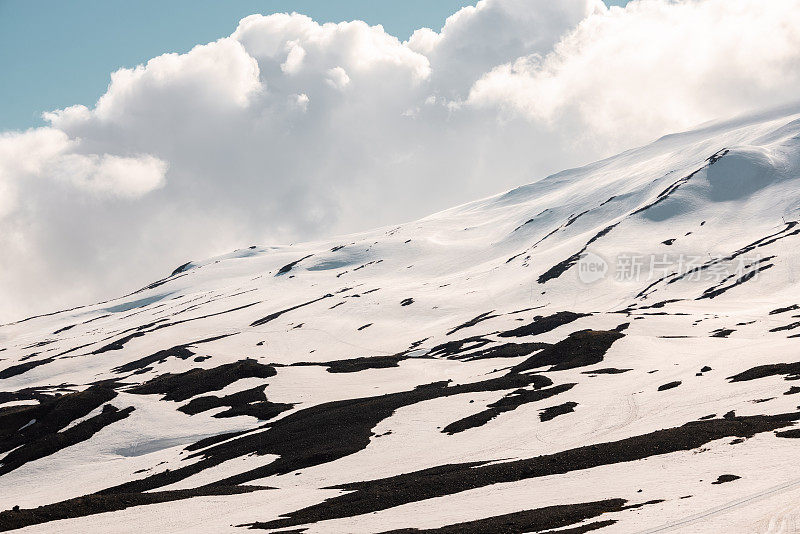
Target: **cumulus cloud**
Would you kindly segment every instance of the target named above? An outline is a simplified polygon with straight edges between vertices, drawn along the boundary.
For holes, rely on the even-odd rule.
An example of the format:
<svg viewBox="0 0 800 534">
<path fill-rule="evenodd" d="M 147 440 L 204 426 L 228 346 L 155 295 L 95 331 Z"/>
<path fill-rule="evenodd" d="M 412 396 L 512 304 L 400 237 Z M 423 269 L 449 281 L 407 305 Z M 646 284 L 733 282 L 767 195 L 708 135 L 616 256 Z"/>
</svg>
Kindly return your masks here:
<svg viewBox="0 0 800 534">
<path fill-rule="evenodd" d="M 78 192 L 109 196 L 137 198 L 163 185 L 168 164 L 149 154 L 126 157 L 109 154 L 80 154 L 80 142 L 69 138 L 63 131 L 53 128 L 38 128 L 25 133 L 5 133 L 0 136 L 0 176 L 3 184 L 10 190 L 29 185 L 31 181 L 53 180 L 70 184 Z M 7 216 L 14 210 L 19 199 L 9 193 L 5 198 L 5 210 L 0 210 L 0 217 Z"/>
<path fill-rule="evenodd" d="M 180 54 L 165 54 L 136 67 L 112 73 L 109 88 L 93 107 L 75 106 L 46 113 L 47 127 L 0 134 L 0 295 L 0 321 L 113 295 L 139 287 L 178 264 L 254 243 L 286 242 L 400 222 L 536 179 L 565 167 L 578 165 L 698 123 L 794 99 L 800 80 L 800 0 L 636 0 L 624 8 L 608 8 L 599 0 L 483 0 L 452 15 L 440 30 L 420 29 L 405 44 L 379 27 L 356 21 L 322 25 L 301 14 L 253 15 L 242 20 L 230 36 Z"/>
<path fill-rule="evenodd" d="M 657 0 L 639 0 L 628 5 L 627 9 L 613 8 L 597 16 L 586 17 L 572 32 L 565 34 L 551 52 L 545 55 L 534 53 L 495 67 L 471 87 L 468 102 L 473 105 L 503 108 L 513 115 L 522 114 L 535 122 L 573 121 L 584 125 L 587 135 L 601 139 L 610 148 L 619 146 L 613 139 L 621 132 L 638 141 L 675 129 L 685 128 L 704 120 L 721 117 L 797 98 L 800 81 L 800 19 L 797 0 L 777 0 L 766 2 L 711 0 L 672 2 Z"/>
</svg>

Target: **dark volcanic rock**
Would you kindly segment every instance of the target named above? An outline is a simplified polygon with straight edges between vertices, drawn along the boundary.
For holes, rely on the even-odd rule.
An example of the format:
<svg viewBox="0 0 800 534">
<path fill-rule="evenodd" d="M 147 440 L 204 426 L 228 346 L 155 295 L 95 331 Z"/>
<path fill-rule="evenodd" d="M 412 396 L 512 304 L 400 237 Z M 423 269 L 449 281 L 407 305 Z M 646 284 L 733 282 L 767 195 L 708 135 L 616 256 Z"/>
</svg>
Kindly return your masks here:
<svg viewBox="0 0 800 534">
<path fill-rule="evenodd" d="M 268 378 L 277 374 L 275 368 L 269 365 L 261 364 L 251 358 L 209 369 L 196 368 L 179 374 L 173 374 L 169 373 L 158 376 L 143 384 L 129 389 L 128 392 L 138 394 L 164 394 L 163 400 L 169 400 L 182 401 L 203 393 L 219 390 L 236 381 L 245 378 Z"/>
<path fill-rule="evenodd" d="M 403 353 L 395 355 L 385 355 L 365 357 L 360 357 L 342 360 L 336 360 L 325 362 L 299 362 L 291 364 L 293 366 L 318 366 L 327 367 L 327 371 L 331 373 L 349 373 L 358 372 L 369 369 L 379 369 L 395 367 L 399 367 L 399 362 L 409 358 Z"/>
<path fill-rule="evenodd" d="M 778 376 L 783 375 L 787 379 L 800 379 L 800 361 L 793 363 L 782 363 L 757 366 L 737 374 L 728 378 L 731 382 L 736 382 L 753 380 L 763 378 L 770 376 Z"/>
<path fill-rule="evenodd" d="M 264 392 L 266 385 L 262 385 L 221 397 L 215 396 L 203 396 L 192 399 L 189 403 L 178 408 L 182 412 L 192 415 L 220 407 L 226 406 L 230 408 L 213 416 L 219 418 L 247 415 L 255 417 L 261 420 L 268 420 L 293 407 L 293 404 L 269 402 Z"/>
<path fill-rule="evenodd" d="M 493 311 L 483 313 L 468 321 L 455 327 L 446 333 L 446 335 L 450 335 L 454 333 L 459 330 L 477 325 L 480 322 L 488 320 L 492 318 L 498 317 L 498 315 L 492 315 Z"/>
<path fill-rule="evenodd" d="M 302 261 L 314 255 L 310 254 L 302 258 L 289 263 L 280 268 L 276 274 L 276 276 L 282 275 L 287 273 L 291 271 L 294 267 Z"/>
<path fill-rule="evenodd" d="M 50 363 L 54 361 L 54 358 L 45 358 L 45 359 L 30 361 L 10 366 L 0 371 L 0 379 L 7 379 L 24 373 L 36 367 Z"/>
<path fill-rule="evenodd" d="M 465 353 L 451 357 L 457 359 L 465 361 L 472 361 L 493 358 L 509 358 L 525 356 L 548 347 L 552 345 L 546 343 L 535 342 L 533 343 L 506 343 L 473 352 Z"/>
<path fill-rule="evenodd" d="M 115 494 L 108 494 L 96 493 L 31 509 L 17 509 L 0 512 L 0 531 L 14 530 L 29 526 L 57 520 L 81 517 L 96 514 L 121 510 L 131 507 L 167 502 L 201 496 L 230 495 L 262 490 L 267 488 L 255 486 L 204 486 L 196 489 L 165 491 L 145 493 Z"/>
<path fill-rule="evenodd" d="M 730 437 L 751 437 L 757 434 L 783 428 L 800 419 L 799 412 L 774 415 L 764 415 L 689 422 L 681 426 L 657 431 L 612 442 L 595 444 L 533 458 L 503 462 L 474 462 L 444 465 L 386 478 L 340 485 L 336 487 L 347 492 L 322 502 L 288 514 L 281 518 L 262 523 L 255 523 L 254 527 L 278 529 L 302 525 L 337 518 L 350 517 L 496 484 L 583 470 L 599 466 L 639 460 L 652 456 L 695 449 L 715 440 Z"/>
<path fill-rule="evenodd" d="M 609 500 L 567 505 L 559 505 L 517 512 L 429 529 L 403 529 L 388 531 L 381 534 L 472 534 L 501 533 L 506 534 L 549 531 L 576 524 L 589 519 L 597 517 L 605 513 L 621 511 L 631 507 L 624 506 L 626 501 L 622 499 L 607 499 Z M 558 530 L 557 533 L 576 534 L 597 529 L 614 524 L 616 520 L 605 520 L 584 525 L 578 529 Z"/>
<path fill-rule="evenodd" d="M 546 408 L 542 410 L 539 416 L 541 421 L 544 422 L 549 421 L 561 415 L 573 412 L 578 403 L 574 402 L 567 402 L 562 404 Z"/>
<path fill-rule="evenodd" d="M 543 389 L 527 390 L 529 389 L 519 389 L 505 396 L 498 401 L 488 405 L 486 410 L 474 414 L 449 424 L 441 431 L 450 435 L 481 426 L 487 423 L 502 413 L 513 410 L 524 404 L 540 401 L 570 390 L 576 384 L 570 383 Z"/>
<path fill-rule="evenodd" d="M 365 398 L 328 402 L 294 412 L 271 423 L 268 428 L 215 445 L 194 454 L 202 459 L 186 466 L 111 488 L 108 492 L 134 492 L 147 491 L 170 484 L 228 460 L 249 454 L 274 454 L 280 457 L 271 463 L 225 479 L 218 484 L 227 485 L 239 484 L 276 474 L 284 474 L 304 468 L 333 461 L 364 449 L 369 443 L 375 425 L 392 415 L 396 409 L 427 400 L 460 394 L 521 388 L 531 385 L 542 387 L 551 383 L 546 377 L 535 375 L 509 374 L 473 383 L 450 386 L 443 382 L 419 386 L 412 390 Z"/>
<path fill-rule="evenodd" d="M 585 330 L 572 333 L 565 339 L 535 354 L 523 362 L 512 368 L 512 372 L 520 372 L 550 365 L 549 371 L 556 371 L 597 364 L 602 361 L 605 354 L 614 342 L 624 336 L 620 327 L 614 330 Z"/>
<path fill-rule="evenodd" d="M 312 304 L 327 298 L 333 297 L 333 294 L 330 293 L 318 298 L 275 312 L 253 322 L 250 326 L 259 326 L 267 323 L 273 320 L 286 313 Z"/>
<path fill-rule="evenodd" d="M 499 333 L 499 337 L 518 337 L 536 335 L 550 331 L 558 327 L 574 321 L 579 318 L 589 316 L 590 314 L 577 313 L 565 311 L 563 312 L 558 312 L 549 316 L 539 316 L 535 317 L 532 323 L 519 327 L 515 329 Z"/>
<path fill-rule="evenodd" d="M 70 423 L 87 415 L 116 396 L 117 392 L 102 386 L 92 386 L 83 391 L 50 398 L 37 405 L 16 406 L 0 409 L 0 452 L 10 451 L 3 459 L 0 469 L 0 475 L 7 473 L 29 462 L 52 454 L 62 449 L 86 440 L 106 426 L 127 417 L 133 410 L 132 406 L 121 411 L 107 403 L 101 413 L 64 430 Z"/>
<path fill-rule="evenodd" d="M 593 375 L 598 374 L 620 374 L 631 371 L 632 369 L 605 368 L 604 368 L 599 369 L 584 371 L 580 374 L 589 374 Z"/>
</svg>

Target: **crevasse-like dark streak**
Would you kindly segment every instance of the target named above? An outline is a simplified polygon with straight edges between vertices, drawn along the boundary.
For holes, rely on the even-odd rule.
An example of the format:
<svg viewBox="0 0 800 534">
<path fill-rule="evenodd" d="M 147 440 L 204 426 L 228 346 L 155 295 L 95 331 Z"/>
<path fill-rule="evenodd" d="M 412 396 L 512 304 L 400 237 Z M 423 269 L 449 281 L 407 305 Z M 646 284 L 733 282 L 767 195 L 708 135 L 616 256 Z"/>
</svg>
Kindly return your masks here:
<svg viewBox="0 0 800 534">
<path fill-rule="evenodd" d="M 759 239 L 738 250 L 727 256 L 709 261 L 702 265 L 679 274 L 674 272 L 666 283 L 671 284 L 696 273 L 704 271 L 717 264 L 729 262 L 741 255 L 761 247 L 770 245 L 781 239 L 800 234 L 800 228 L 790 232 L 798 223 L 796 222 L 791 222 L 782 230 Z"/>
<path fill-rule="evenodd" d="M 182 490 L 177 490 L 143 493 L 120 494 L 110 495 L 92 494 L 31 509 L 7 510 L 0 513 L 0 531 L 7 531 L 52 521 L 81 517 L 96 514 L 121 510 L 132 507 L 180 500 L 203 496 L 230 495 L 246 493 L 270 488 L 255 486 L 238 486 L 232 487 L 216 486 Z"/>
<path fill-rule="evenodd" d="M 793 330 L 800 327 L 800 321 L 796 321 L 796 322 L 781 326 L 770 329 L 770 332 L 777 332 L 782 331 Z"/>
<path fill-rule="evenodd" d="M 636 295 L 636 298 L 648 297 L 648 291 L 660 283 L 672 284 L 691 276 L 704 271 L 716 265 L 729 262 L 742 255 L 758 248 L 770 245 L 779 240 L 796 235 L 800 234 L 800 228 L 792 229 L 799 224 L 795 221 L 786 223 L 786 227 L 779 231 L 759 239 L 737 250 L 728 256 L 711 260 L 697 267 L 688 270 L 682 273 L 671 273 L 660 278 L 649 284 L 646 288 Z"/>
<path fill-rule="evenodd" d="M 194 321 L 201 320 L 241 310 L 257 305 L 260 301 L 251 303 L 214 313 L 213 313 L 172 322 L 162 322 L 167 319 L 160 319 L 152 323 L 138 327 L 136 332 L 125 336 L 95 350 L 91 354 L 99 354 L 111 350 L 119 350 L 123 348 L 125 344 L 133 339 L 161 329 L 175 326 L 181 324 Z"/>
<path fill-rule="evenodd" d="M 348 359 L 323 362 L 297 362 L 289 365 L 292 366 L 317 366 L 326 367 L 328 373 L 349 373 L 358 372 L 370 369 L 381 369 L 393 367 L 398 367 L 400 362 L 410 357 L 404 353 L 393 355 L 384 355 L 352 358 Z"/>
<path fill-rule="evenodd" d="M 549 388 L 535 390 L 519 389 L 505 396 L 496 402 L 488 405 L 487 409 L 456 421 L 445 426 L 442 432 L 450 435 L 483 425 L 505 412 L 514 410 L 524 404 L 546 399 L 569 390 L 577 384 L 572 383 L 554 386 Z"/>
<path fill-rule="evenodd" d="M 309 254 L 309 255 L 285 265 L 279 269 L 275 276 L 279 276 L 287 273 L 290 271 L 298 264 L 302 261 L 313 256 L 313 254 Z"/>
<path fill-rule="evenodd" d="M 631 213 L 633 215 L 643 212 L 655 206 L 665 200 L 682 185 L 690 180 L 701 171 L 706 169 L 718 161 L 730 151 L 727 149 L 723 149 L 707 159 L 705 165 L 673 183 L 659 194 L 655 200 Z"/>
<path fill-rule="evenodd" d="M 620 223 L 618 222 L 608 226 L 596 234 L 584 245 L 582 249 L 565 260 L 557 264 L 538 277 L 538 283 L 542 284 L 548 281 L 559 277 L 570 268 L 577 263 L 592 243 L 608 234 L 611 230 L 617 226 Z"/>
<path fill-rule="evenodd" d="M 7 379 L 24 373 L 36 367 L 50 363 L 54 361 L 53 357 L 38 360 L 28 361 L 10 366 L 0 371 L 0 379 Z"/>
<path fill-rule="evenodd" d="M 455 327 L 446 333 L 446 335 L 450 335 L 462 329 L 468 328 L 474 326 L 479 323 L 493 318 L 498 317 L 498 315 L 493 315 L 494 310 L 487 312 L 483 313 L 468 321 Z"/>
<path fill-rule="evenodd" d="M 766 264 L 758 266 L 757 268 L 746 273 L 734 281 L 734 282 L 727 285 L 721 285 L 707 290 L 699 297 L 695 300 L 708 299 L 712 299 L 752 279 L 754 279 L 757 274 L 773 267 L 773 264 Z"/>
<path fill-rule="evenodd" d="M 329 293 L 325 295 L 316 299 L 311 300 L 301 304 L 290 307 L 268 315 L 260 319 L 253 322 L 250 326 L 259 326 L 271 321 L 286 313 L 317 302 L 327 298 L 333 297 L 333 295 Z"/>
<path fill-rule="evenodd" d="M 412 528 L 388 531 L 381 534 L 477 534 L 490 533 L 517 534 L 557 529 L 559 534 L 568 533 L 586 532 L 614 524 L 615 520 L 608 520 L 591 524 L 592 528 L 577 530 L 561 530 L 561 528 L 573 525 L 585 520 L 597 517 L 605 513 L 617 512 L 640 506 L 624 506 L 627 501 L 623 499 L 608 499 L 609 500 L 573 504 L 552 506 L 506 514 L 429 529 L 416 529 Z"/>
<path fill-rule="evenodd" d="M 518 257 L 535 248 L 547 239 L 559 231 L 568 227 L 578 220 L 581 217 L 591 211 L 591 208 L 577 215 L 570 216 L 566 222 L 551 231 L 538 240 L 521 252 L 509 258 L 505 263 L 509 263 Z M 515 229 L 514 232 L 515 232 L 524 226 L 534 221 L 536 219 L 534 218 L 527 221 Z M 537 217 L 542 214 L 548 210 L 543 210 Z M 604 203 L 599 206 L 601 206 L 606 203 Z"/>
<path fill-rule="evenodd" d="M 551 268 L 539 277 L 538 281 L 540 284 L 559 277 L 570 268 L 578 262 L 589 246 L 598 239 L 606 235 L 622 221 L 618 222 L 606 227 L 591 238 L 581 250 Z M 653 207 L 666 199 L 682 185 L 687 182 L 698 173 L 712 165 L 728 153 L 728 149 L 724 149 L 711 156 L 705 165 L 686 176 L 678 180 L 657 195 L 655 200 L 640 208 L 628 214 L 624 218 L 643 212 Z"/>
<path fill-rule="evenodd" d="M 473 352 L 463 353 L 449 357 L 449 358 L 467 362 L 485 359 L 496 358 L 513 358 L 530 355 L 532 353 L 550 346 L 550 343 L 534 342 L 532 343 L 506 343 L 493 346 Z"/>
<path fill-rule="evenodd" d="M 161 350 L 151 355 L 137 359 L 112 369 L 112 372 L 119 373 L 127 373 L 141 370 L 152 364 L 164 362 L 168 358 L 173 357 L 178 359 L 185 360 L 195 355 L 195 352 L 189 349 L 197 345 L 214 341 L 228 337 L 233 334 L 222 334 L 224 335 L 215 336 L 175 346 L 168 349 Z"/>
</svg>

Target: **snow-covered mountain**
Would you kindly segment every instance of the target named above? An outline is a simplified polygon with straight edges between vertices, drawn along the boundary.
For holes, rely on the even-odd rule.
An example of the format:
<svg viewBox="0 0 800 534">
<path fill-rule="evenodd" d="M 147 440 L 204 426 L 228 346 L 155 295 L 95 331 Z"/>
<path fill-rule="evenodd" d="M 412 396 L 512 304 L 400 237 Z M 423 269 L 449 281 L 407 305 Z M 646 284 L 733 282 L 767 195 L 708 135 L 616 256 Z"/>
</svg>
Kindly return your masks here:
<svg viewBox="0 0 800 534">
<path fill-rule="evenodd" d="M 210 260 L 188 262 L 167 277 L 121 299 L 18 321 L 0 327 L 0 528 L 42 532 L 240 532 L 249 527 L 276 532 L 722 532 L 793 532 L 800 523 L 800 479 L 794 471 L 800 445 L 800 388 L 791 381 L 800 378 L 800 152 L 800 105 L 668 136 L 642 148 L 413 222 L 326 241 L 270 247 L 253 246 Z"/>
</svg>

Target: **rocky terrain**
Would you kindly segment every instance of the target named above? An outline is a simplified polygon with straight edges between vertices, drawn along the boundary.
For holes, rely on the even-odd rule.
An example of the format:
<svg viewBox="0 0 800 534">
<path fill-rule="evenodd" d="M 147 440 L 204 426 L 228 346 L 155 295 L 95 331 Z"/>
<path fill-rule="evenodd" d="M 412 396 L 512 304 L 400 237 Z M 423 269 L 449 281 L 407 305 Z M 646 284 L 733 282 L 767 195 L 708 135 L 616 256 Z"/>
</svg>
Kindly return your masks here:
<svg viewBox="0 0 800 534">
<path fill-rule="evenodd" d="M 33 532 L 241 532 L 250 529 L 287 533 L 606 532 L 794 532 L 800 523 L 800 476 L 794 471 L 800 443 L 800 235 L 800 108 L 795 107 L 712 124 L 663 138 L 650 145 L 410 223 L 325 241 L 279 246 L 250 246 L 210 260 L 189 262 L 141 290 L 115 300 L 26 319 L 0 327 L 0 529 Z"/>
</svg>

